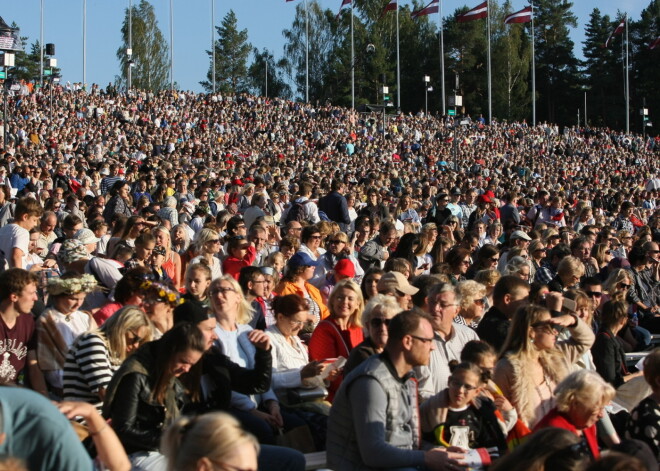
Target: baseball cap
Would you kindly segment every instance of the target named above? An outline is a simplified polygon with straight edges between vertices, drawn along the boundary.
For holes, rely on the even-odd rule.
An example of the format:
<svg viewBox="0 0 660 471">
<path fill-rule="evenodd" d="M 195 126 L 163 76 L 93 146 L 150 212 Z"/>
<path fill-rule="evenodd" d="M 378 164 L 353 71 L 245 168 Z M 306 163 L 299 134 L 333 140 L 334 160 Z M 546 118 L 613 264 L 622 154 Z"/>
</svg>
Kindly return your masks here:
<svg viewBox="0 0 660 471">
<path fill-rule="evenodd" d="M 527 241 L 531 241 L 532 240 L 525 232 L 520 230 L 516 230 L 511 234 L 510 239 L 513 240 L 518 239 L 522 239 Z"/>
<path fill-rule="evenodd" d="M 334 270 L 335 274 L 339 275 L 345 278 L 353 278 L 355 275 L 355 267 L 352 262 L 348 259 L 343 259 L 338 261 L 336 265 L 334 266 Z"/>
<path fill-rule="evenodd" d="M 318 262 L 312 259 L 307 253 L 302 252 L 298 252 L 292 256 L 288 261 L 288 265 L 293 268 L 304 266 L 317 266 Z"/>
<path fill-rule="evenodd" d="M 86 228 L 82 228 L 74 234 L 74 238 L 80 240 L 84 244 L 88 244 L 97 243 L 100 241 L 91 230 Z"/>
<path fill-rule="evenodd" d="M 379 281 L 377 285 L 377 289 L 379 293 L 385 293 L 394 290 L 400 291 L 405 294 L 413 295 L 417 293 L 420 289 L 411 285 L 403 274 L 399 272 L 393 271 L 384 274 Z"/>
</svg>

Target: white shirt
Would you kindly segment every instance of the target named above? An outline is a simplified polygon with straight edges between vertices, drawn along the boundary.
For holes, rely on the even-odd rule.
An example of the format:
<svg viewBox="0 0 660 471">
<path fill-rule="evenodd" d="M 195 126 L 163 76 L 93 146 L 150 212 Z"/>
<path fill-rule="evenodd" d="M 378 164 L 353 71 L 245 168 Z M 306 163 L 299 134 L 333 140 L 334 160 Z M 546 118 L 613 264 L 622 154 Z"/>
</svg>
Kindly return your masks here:
<svg viewBox="0 0 660 471">
<path fill-rule="evenodd" d="M 0 228 L 0 256 L 4 261 L 4 267 L 5 269 L 13 267 L 10 264 L 13 248 L 17 248 L 21 249 L 23 253 L 22 260 L 22 264 L 21 268 L 25 268 L 27 265 L 27 259 L 29 242 L 30 238 L 29 231 L 13 223 Z"/>
</svg>

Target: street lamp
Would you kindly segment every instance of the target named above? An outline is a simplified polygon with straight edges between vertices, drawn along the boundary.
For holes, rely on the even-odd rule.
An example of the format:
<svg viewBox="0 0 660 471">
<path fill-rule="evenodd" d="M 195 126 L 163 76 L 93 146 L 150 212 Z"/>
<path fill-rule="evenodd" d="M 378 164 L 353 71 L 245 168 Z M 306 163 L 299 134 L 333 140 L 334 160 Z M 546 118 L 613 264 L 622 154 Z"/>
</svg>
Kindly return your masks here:
<svg viewBox="0 0 660 471">
<path fill-rule="evenodd" d="M 425 86 L 425 115 L 428 115 L 428 96 L 430 77 L 426 74 L 423 78 L 423 79 Z"/>
</svg>

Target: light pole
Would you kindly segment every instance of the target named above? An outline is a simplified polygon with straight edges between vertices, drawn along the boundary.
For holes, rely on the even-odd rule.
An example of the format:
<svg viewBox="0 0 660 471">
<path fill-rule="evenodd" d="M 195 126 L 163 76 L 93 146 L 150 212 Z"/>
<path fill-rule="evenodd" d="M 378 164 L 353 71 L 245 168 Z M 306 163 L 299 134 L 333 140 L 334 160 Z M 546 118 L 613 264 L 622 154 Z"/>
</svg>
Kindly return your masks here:
<svg viewBox="0 0 660 471">
<path fill-rule="evenodd" d="M 215 0 L 211 0 L 211 40 L 212 62 L 212 91 L 214 95 L 216 91 L 216 63 L 215 40 L 215 28 L 214 24 L 215 14 Z"/>
<path fill-rule="evenodd" d="M 130 91 L 132 84 L 132 63 L 133 65 L 132 56 L 132 0 L 129 0 L 129 9 L 128 32 L 128 48 L 126 52 L 128 59 L 128 65 L 127 78 L 128 90 Z"/>
<path fill-rule="evenodd" d="M 428 90 L 430 79 L 431 78 L 427 75 L 426 74 L 423 78 L 425 90 L 425 116 L 428 116 Z"/>
<path fill-rule="evenodd" d="M 15 63 L 15 54 L 8 52 L 4 52 L 3 59 L 3 65 L 5 77 L 4 82 L 4 101 L 3 122 L 3 126 L 4 148 L 6 151 L 8 136 L 8 113 L 7 109 L 8 93 L 7 80 L 9 67 L 14 67 Z"/>
<path fill-rule="evenodd" d="M 265 96 L 267 99 L 268 95 L 268 59 L 267 54 L 266 52 L 265 63 Z"/>
</svg>

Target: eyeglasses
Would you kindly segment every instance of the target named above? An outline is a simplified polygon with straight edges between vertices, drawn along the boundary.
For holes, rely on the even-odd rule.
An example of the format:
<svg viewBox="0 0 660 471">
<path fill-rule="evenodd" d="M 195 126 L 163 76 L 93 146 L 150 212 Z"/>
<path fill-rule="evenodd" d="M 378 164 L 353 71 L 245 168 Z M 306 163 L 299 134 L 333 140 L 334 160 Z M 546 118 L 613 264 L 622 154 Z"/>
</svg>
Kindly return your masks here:
<svg viewBox="0 0 660 471">
<path fill-rule="evenodd" d="M 489 261 L 493 262 L 497 262 L 499 261 L 499 257 L 492 257 L 488 259 L 490 260 Z"/>
<path fill-rule="evenodd" d="M 249 469 L 245 468 L 241 468 L 228 464 L 221 462 L 213 462 L 216 464 L 221 468 L 226 471 L 256 471 L 255 469 L 251 468 Z"/>
<path fill-rule="evenodd" d="M 596 297 L 600 298 L 601 297 L 603 293 L 601 292 L 587 291 L 585 292 L 588 296 L 592 297 Z"/>
<path fill-rule="evenodd" d="M 212 294 L 225 294 L 228 292 L 235 292 L 237 291 L 233 288 L 229 287 L 219 287 L 212 290 L 211 291 Z"/>
<path fill-rule="evenodd" d="M 472 391 L 477 389 L 479 387 L 464 383 L 454 379 L 449 379 L 449 384 L 457 389 L 459 389 L 463 388 L 468 392 Z"/>
<path fill-rule="evenodd" d="M 465 260 L 461 262 L 462 264 L 463 265 L 468 266 L 472 263 L 468 260 Z"/>
<path fill-rule="evenodd" d="M 632 286 L 629 284 L 621 283 L 620 282 L 618 286 L 624 289 L 628 289 Z"/>
<path fill-rule="evenodd" d="M 297 320 L 287 319 L 290 324 L 294 326 L 300 326 L 304 325 L 306 321 L 301 321 Z"/>
<path fill-rule="evenodd" d="M 346 243 L 342 240 L 332 240 L 328 243 L 332 244 L 336 244 L 337 245 L 342 243 Z"/>
<path fill-rule="evenodd" d="M 220 241 L 220 239 L 211 239 L 213 240 L 209 240 L 208 242 L 214 244 L 219 243 Z"/>
<path fill-rule="evenodd" d="M 384 318 L 380 318 L 376 317 L 371 319 L 370 322 L 371 327 L 376 328 L 376 329 L 380 328 L 384 325 L 389 326 L 391 319 Z"/>
<path fill-rule="evenodd" d="M 410 336 L 414 339 L 415 339 L 424 343 L 429 343 L 433 341 L 435 339 L 431 338 L 427 338 L 414 335 L 411 334 Z"/>
<path fill-rule="evenodd" d="M 320 240 L 322 237 L 319 235 L 313 235 L 308 238 L 315 240 Z"/>
<path fill-rule="evenodd" d="M 656 254 L 660 253 L 660 250 L 649 250 L 648 253 L 652 254 Z"/>
<path fill-rule="evenodd" d="M 485 300 L 481 298 L 482 299 L 475 299 L 473 303 L 479 306 L 484 306 L 485 304 Z"/>
</svg>

